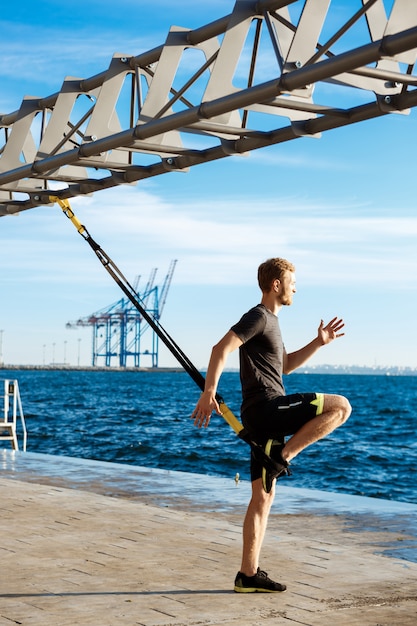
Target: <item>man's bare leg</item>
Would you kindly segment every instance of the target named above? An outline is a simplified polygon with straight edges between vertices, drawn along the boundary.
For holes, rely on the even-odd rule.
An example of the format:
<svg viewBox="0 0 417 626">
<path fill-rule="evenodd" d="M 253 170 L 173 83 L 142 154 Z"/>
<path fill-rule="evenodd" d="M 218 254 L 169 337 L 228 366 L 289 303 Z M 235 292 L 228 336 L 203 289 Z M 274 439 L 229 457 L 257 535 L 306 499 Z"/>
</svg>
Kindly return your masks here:
<svg viewBox="0 0 417 626">
<path fill-rule="evenodd" d="M 269 516 L 275 493 L 275 481 L 270 492 L 266 493 L 263 487 L 262 478 L 252 481 L 252 497 L 247 510 L 243 526 L 243 542 L 242 561 L 240 571 L 247 576 L 253 576 L 258 569 L 260 553 L 266 530 Z M 282 452 L 283 458 L 288 462 L 304 449 L 332 432 L 347 420 L 351 412 L 351 408 L 347 399 L 342 396 L 332 395 L 324 395 L 323 413 L 307 423 L 288 440 Z"/>
<path fill-rule="evenodd" d="M 287 441 L 282 451 L 282 456 L 285 461 L 289 462 L 307 447 L 328 435 L 345 422 L 349 418 L 351 411 L 351 407 L 349 401 L 343 396 L 325 394 L 323 412 L 305 424 Z"/>
<path fill-rule="evenodd" d="M 274 499 L 275 489 L 274 485 L 269 494 L 264 491 L 261 478 L 252 482 L 252 497 L 247 510 L 243 526 L 243 546 L 241 567 L 240 571 L 247 576 L 253 576 L 257 571 L 259 564 L 259 558 L 262 545 L 264 538 L 271 507 Z"/>
</svg>

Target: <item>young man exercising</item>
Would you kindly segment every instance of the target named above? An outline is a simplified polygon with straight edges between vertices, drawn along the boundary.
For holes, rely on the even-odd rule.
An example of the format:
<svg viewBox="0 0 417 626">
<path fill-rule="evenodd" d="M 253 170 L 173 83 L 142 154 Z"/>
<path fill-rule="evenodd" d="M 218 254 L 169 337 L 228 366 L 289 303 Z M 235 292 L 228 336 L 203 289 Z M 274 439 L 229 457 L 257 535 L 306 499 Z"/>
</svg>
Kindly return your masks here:
<svg viewBox="0 0 417 626">
<path fill-rule="evenodd" d="M 251 459 L 252 496 L 246 514 L 243 526 L 243 545 L 241 566 L 235 580 L 234 591 L 239 592 L 274 592 L 285 591 L 286 585 L 271 580 L 265 572 L 259 568 L 259 557 L 275 492 L 276 478 L 289 472 L 289 463 L 305 448 L 328 435 L 347 420 L 351 412 L 350 404 L 344 396 L 319 393 L 301 393 L 286 395 L 281 374 L 289 374 L 304 364 L 323 346 L 344 335 L 341 331 L 344 326 L 343 320 L 334 317 L 326 326 L 321 320 L 316 338 L 302 348 L 287 355 L 279 329 L 278 314 L 282 307 L 291 305 L 295 292 L 295 267 L 285 259 L 271 258 L 258 267 L 258 281 L 262 294 L 261 303 L 248 311 L 213 348 L 206 375 L 205 388 L 192 414 L 196 427 L 208 427 L 213 410 L 221 414 L 215 397 L 219 381 L 229 353 L 239 348 L 240 356 L 240 374 L 242 390 L 241 418 L 243 425 L 253 439 L 277 463 L 274 470 L 264 466 L 263 459 L 252 450 Z"/>
</svg>

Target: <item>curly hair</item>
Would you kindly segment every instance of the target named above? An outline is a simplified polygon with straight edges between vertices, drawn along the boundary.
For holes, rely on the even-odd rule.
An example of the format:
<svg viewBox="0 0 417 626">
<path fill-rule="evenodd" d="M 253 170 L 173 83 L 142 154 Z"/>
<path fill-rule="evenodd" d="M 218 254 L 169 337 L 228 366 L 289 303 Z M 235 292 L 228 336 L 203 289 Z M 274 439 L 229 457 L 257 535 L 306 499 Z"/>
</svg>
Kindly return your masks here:
<svg viewBox="0 0 417 626">
<path fill-rule="evenodd" d="M 290 262 L 282 258 L 271 258 L 261 264 L 258 269 L 258 283 L 262 292 L 266 292 L 270 291 L 272 282 L 277 279 L 281 281 L 282 274 L 286 271 L 295 272 L 295 266 Z"/>
</svg>

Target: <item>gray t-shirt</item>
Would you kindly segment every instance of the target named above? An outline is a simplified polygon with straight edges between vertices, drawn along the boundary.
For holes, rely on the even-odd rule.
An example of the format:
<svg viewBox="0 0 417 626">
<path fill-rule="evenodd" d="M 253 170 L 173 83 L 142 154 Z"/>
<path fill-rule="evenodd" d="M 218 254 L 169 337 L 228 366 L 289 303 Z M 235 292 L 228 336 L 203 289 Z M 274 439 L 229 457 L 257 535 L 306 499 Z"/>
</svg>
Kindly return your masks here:
<svg viewBox="0 0 417 626">
<path fill-rule="evenodd" d="M 231 329 L 244 343 L 239 349 L 240 367 L 240 375 L 243 399 L 242 410 L 258 402 L 270 399 L 274 397 L 285 395 L 285 391 L 282 379 L 283 359 L 284 347 L 277 317 L 262 304 L 260 304 L 246 312 L 237 324 L 233 325 Z"/>
</svg>

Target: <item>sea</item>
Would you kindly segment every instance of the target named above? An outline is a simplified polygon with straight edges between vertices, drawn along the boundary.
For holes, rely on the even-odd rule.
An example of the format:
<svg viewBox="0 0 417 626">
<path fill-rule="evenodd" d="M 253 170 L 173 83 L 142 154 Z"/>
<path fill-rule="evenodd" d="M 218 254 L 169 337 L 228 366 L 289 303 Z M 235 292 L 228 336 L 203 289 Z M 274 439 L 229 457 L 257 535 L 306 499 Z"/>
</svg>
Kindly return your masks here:
<svg viewBox="0 0 417 626">
<path fill-rule="evenodd" d="M 28 435 L 27 450 L 31 452 L 232 478 L 239 474 L 241 480 L 249 480 L 249 446 L 238 437 L 222 417 L 214 415 L 207 429 L 196 429 L 190 416 L 201 392 L 184 371 L 64 370 L 4 370 L 0 372 L 0 380 L 11 379 L 18 381 Z M 399 376 L 336 374 L 294 374 L 284 378 L 287 393 L 310 391 L 341 394 L 348 398 L 353 409 L 350 419 L 326 438 L 306 449 L 291 463 L 292 475 L 283 479 L 288 486 L 372 497 L 413 503 L 417 503 L 417 376 Z M 218 389 L 228 406 L 239 418 L 240 398 L 239 372 L 224 372 Z"/>
</svg>

